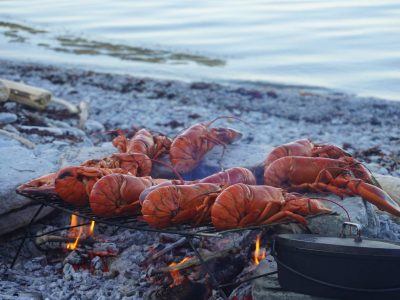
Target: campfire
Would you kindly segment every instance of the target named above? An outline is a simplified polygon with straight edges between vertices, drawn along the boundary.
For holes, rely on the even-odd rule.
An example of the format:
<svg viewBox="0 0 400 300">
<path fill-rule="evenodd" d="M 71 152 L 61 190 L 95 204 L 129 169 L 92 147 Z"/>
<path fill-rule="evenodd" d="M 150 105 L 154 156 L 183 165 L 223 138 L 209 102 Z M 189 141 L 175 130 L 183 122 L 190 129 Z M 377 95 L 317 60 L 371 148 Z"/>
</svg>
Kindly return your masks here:
<svg viewBox="0 0 400 300">
<path fill-rule="evenodd" d="M 51 242 L 59 242 L 59 250 L 66 255 L 63 269 L 64 275 L 87 271 L 98 276 L 111 276 L 112 265 L 128 264 L 128 260 L 120 262 L 119 240 L 114 238 L 114 233 L 122 229 L 159 234 L 159 239 L 146 249 L 147 257 L 136 259 L 145 275 L 142 279 L 152 287 L 148 293 L 154 299 L 204 299 L 212 297 L 232 298 L 240 300 L 251 298 L 251 281 L 259 275 L 255 271 L 262 261 L 266 261 L 267 253 L 275 255 L 274 243 L 276 234 L 289 223 L 296 223 L 299 230 L 310 231 L 307 225 L 310 218 L 337 213 L 323 203 L 328 202 L 340 209 L 350 218 L 345 207 L 333 200 L 318 196 L 313 197 L 299 192 L 305 187 L 313 192 L 333 191 L 340 195 L 357 195 L 396 215 L 400 215 L 400 210 L 387 201 L 385 192 L 374 184 L 367 169 L 343 150 L 333 145 L 315 144 L 308 140 L 300 140 L 277 148 L 265 159 L 262 178 L 256 178 L 252 170 L 242 167 L 235 167 L 192 181 L 185 181 L 179 173 L 186 173 L 196 168 L 203 156 L 215 145 L 226 145 L 240 138 L 242 134 L 232 129 L 210 127 L 218 118 L 209 122 L 195 124 L 173 140 L 167 137 L 141 129 L 129 140 L 121 130 L 113 141 L 118 153 L 99 159 L 91 159 L 78 166 L 69 166 L 20 186 L 17 191 L 23 195 L 60 210 L 71 213 L 71 220 L 67 230 L 58 235 L 44 234 L 36 239 L 36 244 L 45 251 Z M 153 178 L 149 176 L 153 165 L 159 163 L 173 171 L 169 178 Z M 104 234 L 95 231 L 95 223 L 114 231 Z M 160 155 L 169 153 L 172 166 L 158 159 Z M 198 139 L 197 132 L 207 135 L 207 143 Z M 310 173 L 308 177 L 299 174 L 303 169 Z M 289 154 L 298 150 L 303 156 Z M 276 269 L 263 275 L 276 274 Z M 288 174 L 287 168 L 296 170 Z M 126 277 L 135 276 L 127 272 Z M 302 167 L 312 165 L 307 170 Z M 189 141 L 194 138 L 193 146 Z M 52 245 L 52 250 L 58 249 Z"/>
</svg>

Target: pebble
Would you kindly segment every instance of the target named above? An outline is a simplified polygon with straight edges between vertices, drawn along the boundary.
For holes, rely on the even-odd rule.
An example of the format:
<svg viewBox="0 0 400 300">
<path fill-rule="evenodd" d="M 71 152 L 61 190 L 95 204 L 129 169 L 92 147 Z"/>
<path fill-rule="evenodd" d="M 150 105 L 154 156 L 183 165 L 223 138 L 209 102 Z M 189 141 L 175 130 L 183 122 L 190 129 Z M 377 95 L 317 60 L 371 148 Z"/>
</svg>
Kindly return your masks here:
<svg viewBox="0 0 400 300">
<path fill-rule="evenodd" d="M 0 112 L 0 125 L 4 124 L 8 124 L 16 122 L 18 118 L 17 115 L 13 114 L 14 113 Z"/>
</svg>

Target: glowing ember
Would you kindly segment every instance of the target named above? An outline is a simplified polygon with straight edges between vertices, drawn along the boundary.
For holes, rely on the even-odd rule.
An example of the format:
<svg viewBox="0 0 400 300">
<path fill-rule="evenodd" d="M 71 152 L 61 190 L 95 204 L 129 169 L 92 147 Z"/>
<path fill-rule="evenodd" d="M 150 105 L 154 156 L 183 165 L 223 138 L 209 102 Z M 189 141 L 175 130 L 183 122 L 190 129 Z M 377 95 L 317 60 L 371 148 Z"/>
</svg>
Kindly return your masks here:
<svg viewBox="0 0 400 300">
<path fill-rule="evenodd" d="M 172 277 L 174 282 L 171 286 L 176 286 L 182 284 L 184 277 L 180 274 L 179 270 L 171 270 L 170 273 Z M 176 263 L 174 262 L 169 265 L 169 267 L 173 267 L 172 268 L 181 264 L 192 258 L 189 257 L 185 257 L 178 263 Z"/>
<path fill-rule="evenodd" d="M 254 264 L 257 265 L 259 264 L 261 260 L 263 260 L 266 256 L 266 251 L 264 248 L 260 254 L 260 235 L 257 235 L 255 248 L 253 260 L 254 260 Z"/>
<path fill-rule="evenodd" d="M 91 221 L 91 222 L 90 226 L 86 225 L 83 225 L 78 227 L 70 228 L 68 233 L 68 237 L 71 238 L 75 238 L 75 240 L 73 243 L 69 243 L 65 246 L 68 250 L 72 250 L 76 249 L 78 245 L 81 238 L 85 239 L 93 234 L 95 225 L 95 221 Z M 78 216 L 72 213 L 71 218 L 70 226 L 77 226 L 85 223 L 84 220 L 80 220 Z"/>
</svg>

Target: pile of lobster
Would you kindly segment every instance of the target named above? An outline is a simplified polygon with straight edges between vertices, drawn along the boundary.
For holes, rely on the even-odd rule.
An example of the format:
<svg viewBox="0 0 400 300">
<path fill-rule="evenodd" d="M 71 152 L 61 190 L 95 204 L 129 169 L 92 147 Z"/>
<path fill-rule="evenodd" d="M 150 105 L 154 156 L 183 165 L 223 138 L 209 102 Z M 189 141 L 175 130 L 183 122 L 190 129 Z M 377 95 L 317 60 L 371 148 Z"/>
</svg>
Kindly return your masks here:
<svg viewBox="0 0 400 300">
<path fill-rule="evenodd" d="M 341 197 L 357 195 L 395 216 L 400 216 L 400 210 L 393 200 L 377 185 L 369 171 L 358 161 L 339 147 L 323 144 L 316 144 L 306 139 L 300 140 L 277 147 L 268 155 L 264 162 L 264 185 L 256 185 L 256 178 L 250 170 L 240 167 L 231 168 L 196 181 L 184 181 L 180 175 L 194 169 L 205 155 L 216 145 L 225 146 L 241 138 L 241 134 L 237 131 L 229 128 L 212 128 L 211 125 L 222 116 L 209 122 L 195 124 L 172 139 L 160 134 L 154 135 L 144 128 L 138 131 L 130 140 L 120 131 L 112 142 L 119 152 L 105 158 L 86 161 L 79 166 L 71 166 L 31 181 L 18 187 L 17 191 L 48 193 L 55 193 L 65 202 L 79 206 L 89 204 L 94 214 L 104 217 L 142 214 L 144 220 L 153 227 L 162 228 L 180 224 L 202 225 L 211 222 L 218 229 L 227 229 L 269 224 L 288 219 L 306 224 L 305 216 L 332 212 L 321 203 L 322 198 L 309 198 L 298 193 L 308 191 L 323 193 L 333 193 Z M 149 176 L 154 162 L 159 162 L 158 158 L 165 154 L 169 155 L 171 167 L 178 176 L 179 180 L 156 179 Z"/>
</svg>

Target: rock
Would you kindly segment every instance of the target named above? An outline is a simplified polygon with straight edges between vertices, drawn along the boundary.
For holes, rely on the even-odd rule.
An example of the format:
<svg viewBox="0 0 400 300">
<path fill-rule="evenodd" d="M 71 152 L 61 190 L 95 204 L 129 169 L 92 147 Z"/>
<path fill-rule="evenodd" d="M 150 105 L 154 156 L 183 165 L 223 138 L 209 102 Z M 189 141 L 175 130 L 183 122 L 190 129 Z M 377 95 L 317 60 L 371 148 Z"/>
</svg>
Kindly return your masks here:
<svg viewBox="0 0 400 300">
<path fill-rule="evenodd" d="M 2 82 L 0 80 L 0 102 L 3 102 L 8 100 L 10 92 L 6 85 Z"/>
<path fill-rule="evenodd" d="M 390 195 L 392 199 L 396 201 L 399 206 L 400 204 L 400 178 L 394 177 L 389 175 L 385 175 L 375 174 L 376 173 L 373 174 L 375 178 L 379 183 L 382 187 L 384 191 L 385 191 Z"/>
<path fill-rule="evenodd" d="M 53 164 L 36 156 L 29 150 L 20 146 L 0 147 L 0 153 L 2 168 L 0 174 L 0 235 L 14 230 L 28 224 L 33 216 L 36 212 L 38 207 L 33 200 L 26 198 L 16 194 L 15 190 L 17 186 L 30 180 L 51 172 L 58 168 Z M 51 212 L 53 209 L 45 207 L 42 211 L 39 218 L 43 217 Z"/>
<path fill-rule="evenodd" d="M 2 124 L 6 124 L 13 123 L 18 119 L 17 115 L 16 115 L 12 113 L 5 112 L 1 112 L 0 115 L 0 125 Z"/>
<path fill-rule="evenodd" d="M 106 156 L 117 152 L 117 149 L 110 143 L 105 143 L 100 147 L 76 147 L 68 149 L 62 154 L 60 158 L 61 164 L 60 168 L 73 165 L 78 165 L 87 160 L 92 159 L 98 158 L 102 158 Z"/>
<path fill-rule="evenodd" d="M 104 126 L 100 122 L 93 120 L 87 120 L 85 124 L 85 129 L 87 133 L 91 133 L 104 131 L 105 130 Z"/>
</svg>

